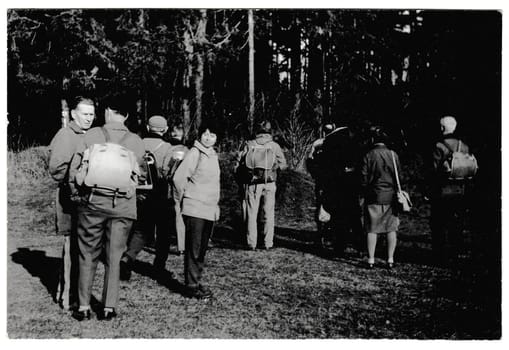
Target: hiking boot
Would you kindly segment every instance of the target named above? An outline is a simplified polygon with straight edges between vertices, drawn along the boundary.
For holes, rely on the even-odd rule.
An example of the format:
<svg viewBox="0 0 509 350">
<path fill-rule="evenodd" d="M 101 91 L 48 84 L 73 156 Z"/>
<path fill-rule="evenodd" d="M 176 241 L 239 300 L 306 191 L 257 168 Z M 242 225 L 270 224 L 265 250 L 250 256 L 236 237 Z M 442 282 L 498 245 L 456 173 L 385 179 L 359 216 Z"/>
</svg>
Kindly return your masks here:
<svg viewBox="0 0 509 350">
<path fill-rule="evenodd" d="M 105 308 L 102 312 L 99 318 L 101 320 L 105 321 L 109 321 L 118 316 L 114 308 Z"/>
<path fill-rule="evenodd" d="M 71 315 L 72 317 L 78 321 L 89 320 L 91 319 L 91 314 L 90 310 L 84 310 L 82 311 L 78 310 L 74 310 Z"/>
<path fill-rule="evenodd" d="M 188 292 L 187 290 L 186 296 L 189 298 L 193 298 L 201 300 L 206 300 L 212 297 L 212 293 L 211 290 L 201 285 L 197 286 L 199 287 L 188 287 Z"/>
<path fill-rule="evenodd" d="M 131 277 L 132 272 L 131 265 L 127 262 L 123 260 L 121 260 L 120 263 L 120 280 L 125 281 L 129 281 Z"/>
</svg>

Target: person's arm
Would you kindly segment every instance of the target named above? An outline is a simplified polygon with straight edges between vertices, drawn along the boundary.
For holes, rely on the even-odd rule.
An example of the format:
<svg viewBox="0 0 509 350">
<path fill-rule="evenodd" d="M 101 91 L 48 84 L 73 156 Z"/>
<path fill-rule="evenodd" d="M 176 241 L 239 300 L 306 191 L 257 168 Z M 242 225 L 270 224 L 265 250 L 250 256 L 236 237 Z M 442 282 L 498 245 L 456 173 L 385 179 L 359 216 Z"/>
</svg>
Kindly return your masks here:
<svg viewBox="0 0 509 350">
<path fill-rule="evenodd" d="M 248 151 L 248 146 L 246 142 L 245 141 L 241 147 L 241 151 L 237 152 L 236 158 L 235 161 L 234 172 L 236 172 L 242 161 Z"/>
<path fill-rule="evenodd" d="M 185 189 L 188 183 L 189 179 L 193 174 L 198 164 L 199 156 L 199 152 L 196 148 L 192 148 L 186 155 L 177 169 L 173 177 L 174 198 L 175 202 L 180 203 L 184 194 Z"/>
<path fill-rule="evenodd" d="M 442 164 L 444 160 L 445 154 L 443 147 L 442 146 L 441 148 L 439 143 L 437 143 L 433 152 L 433 168 L 436 172 Z"/>
<path fill-rule="evenodd" d="M 277 166 L 279 169 L 284 170 L 287 168 L 287 163 L 283 152 L 280 146 L 276 143 L 274 143 L 275 158 Z"/>
<path fill-rule="evenodd" d="M 64 181 L 68 171 L 75 148 L 73 144 L 72 136 L 69 132 L 69 130 L 64 129 L 60 129 L 51 141 L 50 145 L 49 168 L 49 172 L 53 179 L 59 182 Z"/>
</svg>

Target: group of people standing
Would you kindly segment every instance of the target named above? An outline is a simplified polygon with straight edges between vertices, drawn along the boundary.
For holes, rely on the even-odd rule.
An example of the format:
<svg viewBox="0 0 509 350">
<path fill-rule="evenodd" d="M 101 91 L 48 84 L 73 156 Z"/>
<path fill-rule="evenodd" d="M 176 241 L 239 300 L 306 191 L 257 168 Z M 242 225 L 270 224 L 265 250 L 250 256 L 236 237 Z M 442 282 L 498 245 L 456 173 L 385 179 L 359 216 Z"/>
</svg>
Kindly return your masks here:
<svg viewBox="0 0 509 350">
<path fill-rule="evenodd" d="M 64 236 L 62 277 L 57 297 L 63 309 L 72 310 L 72 316 L 79 321 L 91 318 L 90 300 L 92 287 L 98 262 L 102 259 L 105 267 L 105 272 L 102 301 L 103 307 L 97 315 L 98 319 L 109 320 L 117 316 L 120 277 L 129 278 L 133 261 L 155 231 L 156 237 L 156 255 L 153 265 L 157 275 L 163 274 L 169 251 L 169 236 L 173 233 L 177 236 L 179 252 L 184 255 L 186 295 L 195 298 L 208 298 L 212 292 L 200 283 L 208 240 L 212 232 L 214 222 L 219 216 L 220 172 L 218 157 L 213 147 L 217 139 L 215 125 L 205 123 L 200 127 L 197 139 L 189 150 L 182 143 L 183 129 L 177 125 L 171 129 L 169 143 L 162 139 L 168 130 L 167 120 L 160 116 L 153 116 L 148 123 L 148 135 L 143 139 L 128 130 L 125 123 L 129 115 L 127 108 L 129 102 L 121 97 L 113 97 L 105 101 L 104 125 L 90 128 L 95 118 L 95 101 L 85 97 L 78 97 L 69 104 L 72 121 L 55 135 L 50 146 L 49 170 L 53 178 L 58 181 L 56 197 L 56 215 L 57 231 Z M 107 158 L 108 148 L 117 150 L 118 155 L 124 158 L 124 163 L 109 164 L 111 174 L 101 174 L 105 170 L 97 168 L 115 160 Z M 113 182 L 118 181 L 118 186 L 112 190 L 93 184 L 93 177 L 109 177 Z M 130 181 L 127 187 L 115 173 L 130 163 Z M 150 174 L 147 163 L 147 151 L 152 154 L 157 165 L 156 174 Z M 152 177 L 149 190 L 139 185 L 146 183 Z"/>
<path fill-rule="evenodd" d="M 146 138 L 142 138 L 128 130 L 125 123 L 129 116 L 128 101 L 116 95 L 104 101 L 104 125 L 91 128 L 95 115 L 95 102 L 89 98 L 79 96 L 69 103 L 71 122 L 57 132 L 51 143 L 49 166 L 50 174 L 58 183 L 56 194 L 56 229 L 64 237 L 62 277 L 57 298 L 62 308 L 72 311 L 72 316 L 79 321 L 91 318 L 90 298 L 97 265 L 102 258 L 105 268 L 102 303 L 103 307 L 97 315 L 98 319 L 109 320 L 117 316 L 120 280 L 129 280 L 138 254 L 155 235 L 155 254 L 153 269 L 157 278 L 177 278 L 166 269 L 171 236 L 177 236 L 177 252 L 184 257 L 185 295 L 192 298 L 205 299 L 212 297 L 212 291 L 201 282 L 206 253 L 215 222 L 219 219 L 220 171 L 218 155 L 214 149 L 220 131 L 214 123 L 204 122 L 199 128 L 196 139 L 189 149 L 183 143 L 184 129 L 178 123 L 169 127 L 167 119 L 161 116 L 152 116 L 148 121 Z M 378 234 L 387 234 L 388 250 L 387 265 L 393 267 L 400 213 L 395 205 L 396 187 L 395 173 L 401 173 L 398 155 L 388 147 L 388 138 L 382 128 L 374 128 L 371 137 L 372 148 L 363 155 L 349 128 L 326 125 L 327 136 L 314 142 L 308 161 L 308 168 L 315 179 L 318 208 L 317 218 L 327 214 L 328 220 L 319 219 L 319 238 L 328 230 L 335 234 L 334 248 L 339 255 L 343 253 L 350 237 L 359 253 L 364 250 L 363 238 L 367 236 L 368 266 L 375 267 L 374 255 Z M 279 144 L 273 140 L 270 122 L 264 121 L 257 125 L 254 138 L 241 147 L 234 172 L 240 192 L 247 250 L 257 250 L 259 210 L 263 213 L 263 250 L 273 248 L 277 174 L 287 166 L 284 154 Z M 433 246 L 444 246 L 443 229 L 447 216 L 442 210 L 433 222 Z M 441 119 L 447 149 L 455 147 L 451 132 L 452 116 Z M 437 168 L 447 152 L 442 146 L 435 153 Z M 101 176 L 108 177 L 112 185 L 104 187 L 96 178 Z M 127 167 L 127 180 L 121 183 L 121 176 L 113 175 Z M 123 163 L 117 167 L 111 154 L 118 156 Z M 468 152 L 467 146 L 463 143 L 459 147 Z M 106 168 L 98 170 L 101 163 Z"/>
<path fill-rule="evenodd" d="M 324 136 L 313 143 L 307 161 L 307 167 L 315 181 L 315 190 L 317 207 L 316 218 L 318 227 L 317 244 L 324 246 L 326 233 L 332 232 L 334 249 L 338 256 L 343 256 L 348 243 L 352 244 L 359 255 L 367 249 L 368 255 L 367 268 L 375 268 L 375 253 L 378 235 L 385 234 L 387 238 L 387 253 L 386 266 L 392 269 L 394 265 L 394 255 L 397 244 L 397 233 L 400 223 L 400 215 L 403 211 L 398 199 L 398 193 L 401 189 L 400 181 L 401 171 L 399 156 L 392 148 L 388 134 L 381 126 L 371 127 L 366 149 L 347 126 L 336 128 L 334 124 L 325 124 L 322 131 Z M 445 116 L 440 119 L 441 137 L 435 143 L 430 155 L 432 165 L 425 180 L 429 184 L 423 198 L 431 199 L 432 214 L 431 219 L 432 249 L 436 263 L 441 264 L 457 256 L 469 202 L 467 197 L 472 185 L 472 176 L 477 172 L 477 162 L 470 152 L 469 148 L 455 133 L 457 122 L 453 116 Z M 453 166 L 460 167 L 460 175 L 454 175 Z M 452 164 L 455 156 L 456 165 Z"/>
</svg>

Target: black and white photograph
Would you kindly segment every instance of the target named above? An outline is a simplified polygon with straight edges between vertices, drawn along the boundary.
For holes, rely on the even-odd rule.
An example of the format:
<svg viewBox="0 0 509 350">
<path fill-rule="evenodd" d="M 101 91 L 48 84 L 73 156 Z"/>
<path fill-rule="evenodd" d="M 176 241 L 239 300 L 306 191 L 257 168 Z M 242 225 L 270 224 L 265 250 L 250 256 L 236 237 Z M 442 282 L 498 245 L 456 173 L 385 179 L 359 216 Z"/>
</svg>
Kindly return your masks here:
<svg viewBox="0 0 509 350">
<path fill-rule="evenodd" d="M 250 4 L 180 8 L 170 3 L 90 7 L 17 7 L 13 2 L 4 9 L 6 32 L 4 77 L 6 162 L 5 195 L 5 336 L 9 341 L 25 339 L 308 340 L 448 340 L 487 340 L 499 346 L 502 338 L 502 8 L 330 7 L 254 7 Z"/>
</svg>

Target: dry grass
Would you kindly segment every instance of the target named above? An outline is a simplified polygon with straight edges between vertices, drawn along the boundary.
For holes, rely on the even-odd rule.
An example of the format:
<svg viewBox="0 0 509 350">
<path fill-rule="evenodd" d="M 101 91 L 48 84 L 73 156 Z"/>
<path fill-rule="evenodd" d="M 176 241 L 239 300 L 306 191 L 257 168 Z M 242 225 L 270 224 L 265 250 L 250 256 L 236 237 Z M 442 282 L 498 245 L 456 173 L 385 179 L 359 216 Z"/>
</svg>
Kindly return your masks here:
<svg viewBox="0 0 509 350">
<path fill-rule="evenodd" d="M 312 221 L 313 205 L 313 188 L 307 175 L 291 172 L 282 173 L 278 190 L 276 250 L 268 251 L 243 251 L 242 236 L 238 229 L 238 204 L 237 190 L 230 171 L 231 155 L 222 154 L 222 219 L 214 236 L 215 247 L 208 252 L 204 280 L 214 291 L 216 297 L 208 302 L 189 300 L 182 296 L 183 262 L 180 257 L 171 254 L 166 268 L 177 273 L 179 282 L 158 282 L 153 278 L 150 266 L 153 256 L 151 248 L 142 252 L 130 282 L 121 284 L 119 309 L 121 316 L 109 323 L 95 321 L 78 323 L 52 301 L 62 238 L 54 235 L 52 198 L 54 186 L 45 173 L 44 148 L 9 155 L 8 246 L 8 333 L 11 338 L 314 338 L 445 338 L 449 339 L 500 338 L 500 300 L 496 290 L 497 282 L 471 259 L 465 259 L 458 270 L 436 268 L 429 265 L 429 234 L 427 224 L 428 206 L 418 201 L 419 208 L 403 220 L 397 258 L 400 262 L 395 272 L 380 267 L 370 271 L 364 268 L 364 260 L 359 258 L 334 259 L 326 252 L 316 251 L 312 244 L 314 225 Z M 100 299 L 103 268 L 100 263 L 93 294 Z M 383 256 L 383 239 L 380 243 L 379 256 Z"/>
</svg>

